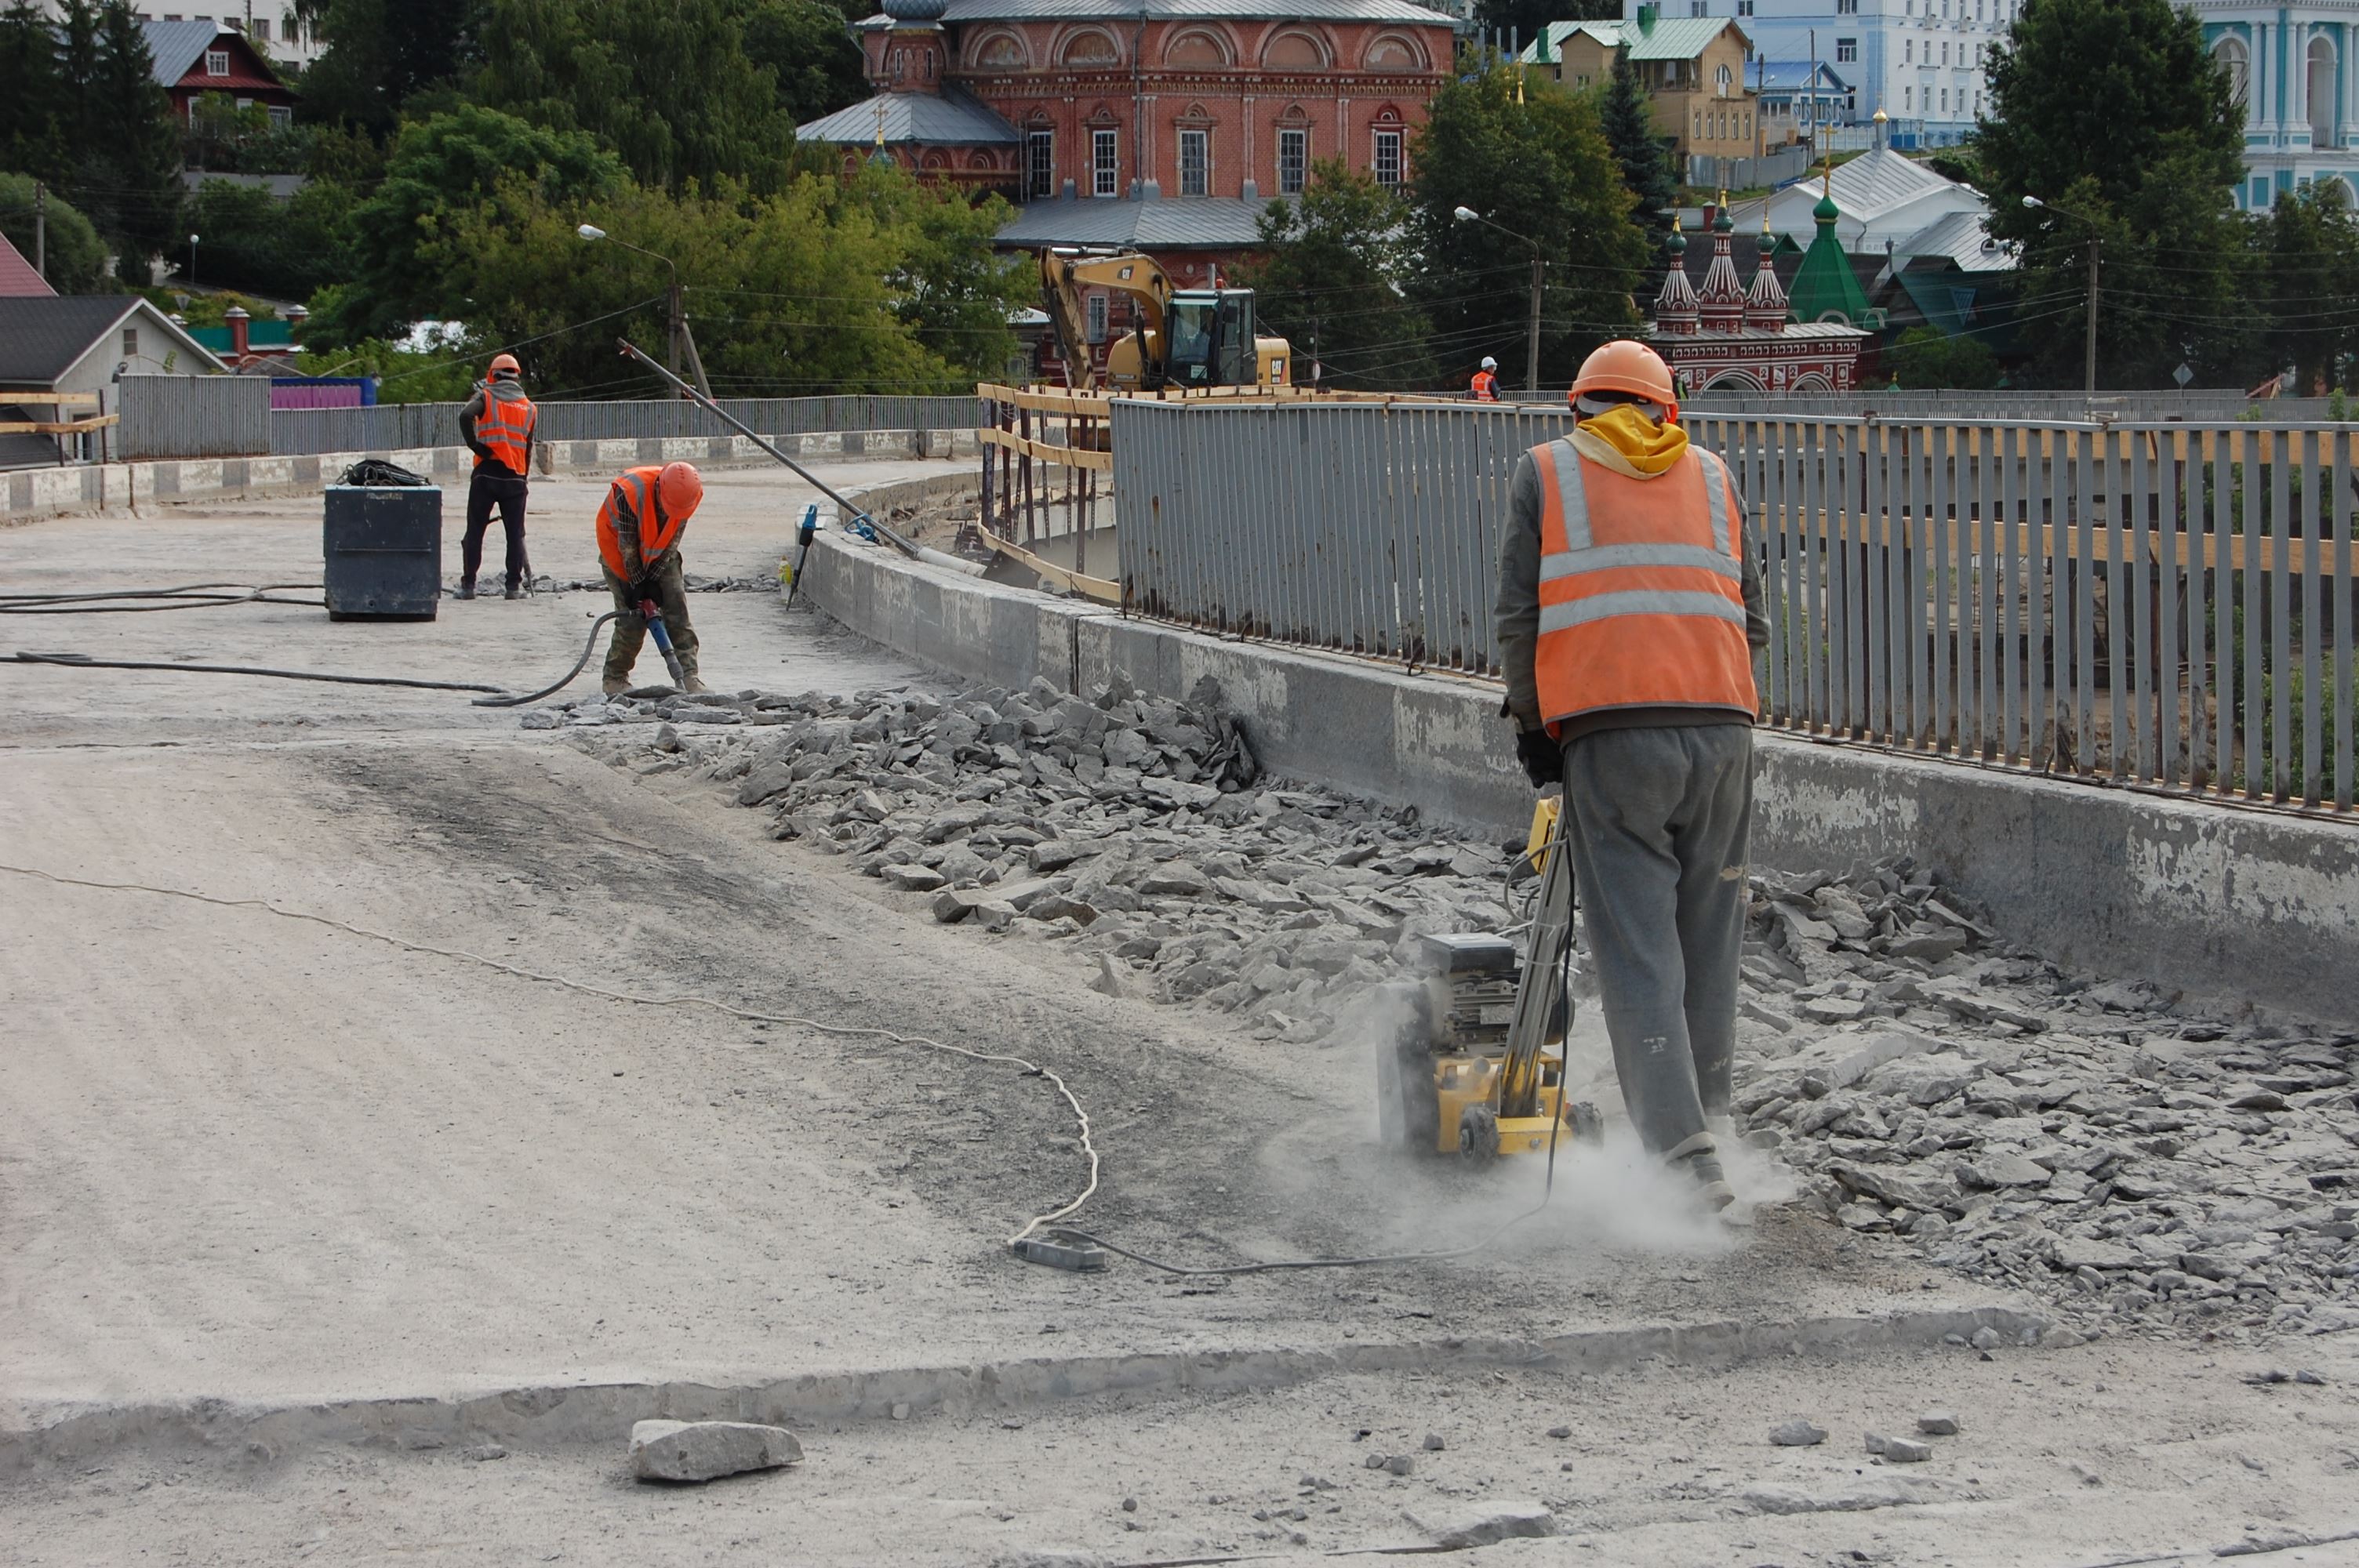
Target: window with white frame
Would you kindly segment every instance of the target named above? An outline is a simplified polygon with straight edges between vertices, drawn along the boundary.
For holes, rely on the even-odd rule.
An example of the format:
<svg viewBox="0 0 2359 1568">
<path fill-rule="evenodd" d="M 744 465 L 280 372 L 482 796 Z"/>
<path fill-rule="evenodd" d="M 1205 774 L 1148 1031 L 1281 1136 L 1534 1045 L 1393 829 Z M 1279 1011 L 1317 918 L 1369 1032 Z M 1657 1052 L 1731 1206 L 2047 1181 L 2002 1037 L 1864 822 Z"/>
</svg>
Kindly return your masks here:
<svg viewBox="0 0 2359 1568">
<path fill-rule="evenodd" d="M 1857 58 L 1857 39 L 1854 38 L 1843 38 L 1837 39 L 1835 59 L 1838 63 L 1845 63 L 1855 62 Z"/>
<path fill-rule="evenodd" d="M 1027 133 L 1026 192 L 1028 199 L 1038 200 L 1052 198 L 1056 193 L 1056 184 L 1053 130 L 1035 130 Z"/>
<path fill-rule="evenodd" d="M 1914 65 L 1914 46 L 1913 39 L 1904 41 L 1904 65 Z"/>
<path fill-rule="evenodd" d="M 266 109 L 268 122 L 274 130 L 285 130 L 292 125 L 292 112 L 290 107 L 284 105 L 269 105 Z"/>
<path fill-rule="evenodd" d="M 1913 86 L 1904 86 L 1904 112 L 1913 112 Z"/>
<path fill-rule="evenodd" d="M 1397 187 L 1402 181 L 1403 161 L 1403 132 L 1381 130 L 1374 134 L 1373 174 L 1377 183 L 1386 187 Z"/>
<path fill-rule="evenodd" d="M 1118 133 L 1112 129 L 1099 129 L 1092 131 L 1092 195 L 1109 199 L 1117 195 L 1119 183 Z"/>
<path fill-rule="evenodd" d="M 1709 16 L 1708 0 L 1690 0 L 1690 16 L 1695 17 L 1703 17 Z"/>
<path fill-rule="evenodd" d="M 1946 68 L 1950 63 L 1950 45 L 1945 42 L 1940 45 L 1940 64 Z"/>
<path fill-rule="evenodd" d="M 1858 0 L 1836 0 L 1836 10 L 1838 15 L 1856 15 L 1858 11 Z"/>
<path fill-rule="evenodd" d="M 269 41 L 271 35 L 271 24 L 266 17 L 256 17 L 251 25 L 251 36 L 264 42 Z"/>
<path fill-rule="evenodd" d="M 1299 194 L 1305 189 L 1310 157 L 1310 132 L 1306 129 L 1281 129 L 1278 133 L 1277 161 L 1278 193 L 1287 195 Z"/>
<path fill-rule="evenodd" d="M 125 327 L 122 334 L 122 356 L 126 359 L 136 359 L 139 353 L 138 330 L 135 327 Z"/>
<path fill-rule="evenodd" d="M 1717 68 L 1715 81 L 1717 96 L 1726 97 L 1730 93 L 1733 79 L 1733 73 L 1729 65 L 1723 64 Z"/>
<path fill-rule="evenodd" d="M 1755 16 L 1755 0 L 1737 0 L 1737 15 L 1742 17 L 1749 17 Z"/>
<path fill-rule="evenodd" d="M 1200 129 L 1184 129 L 1179 132 L 1179 180 L 1180 195 L 1189 197 L 1202 197 L 1209 194 L 1210 132 Z"/>
<path fill-rule="evenodd" d="M 206 75 L 213 77 L 227 77 L 230 73 L 230 56 L 228 50 L 207 50 L 206 55 Z"/>
</svg>

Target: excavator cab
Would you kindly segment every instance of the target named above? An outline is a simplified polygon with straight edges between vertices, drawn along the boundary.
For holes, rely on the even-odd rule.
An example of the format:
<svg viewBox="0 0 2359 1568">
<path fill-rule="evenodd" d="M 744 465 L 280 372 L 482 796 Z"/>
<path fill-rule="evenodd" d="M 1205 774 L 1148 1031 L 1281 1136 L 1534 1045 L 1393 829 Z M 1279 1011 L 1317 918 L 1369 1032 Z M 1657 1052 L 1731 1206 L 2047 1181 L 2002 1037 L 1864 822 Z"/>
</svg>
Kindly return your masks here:
<svg viewBox="0 0 2359 1568">
<path fill-rule="evenodd" d="M 1284 340 L 1258 338 L 1256 331 L 1255 297 L 1251 289 L 1183 290 L 1171 295 L 1168 319 L 1166 372 L 1168 384 L 1184 389 L 1221 386 L 1286 385 L 1288 347 Z"/>
</svg>

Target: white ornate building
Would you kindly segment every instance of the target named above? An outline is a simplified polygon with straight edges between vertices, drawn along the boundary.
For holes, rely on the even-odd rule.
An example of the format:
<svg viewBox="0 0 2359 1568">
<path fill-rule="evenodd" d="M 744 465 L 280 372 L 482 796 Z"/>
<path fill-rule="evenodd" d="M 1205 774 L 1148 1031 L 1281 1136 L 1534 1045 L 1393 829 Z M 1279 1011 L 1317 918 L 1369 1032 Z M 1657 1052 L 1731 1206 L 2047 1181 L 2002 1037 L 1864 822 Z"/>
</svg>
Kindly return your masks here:
<svg viewBox="0 0 2359 1568">
<path fill-rule="evenodd" d="M 2228 70 L 2245 109 L 2245 178 L 2235 198 L 2239 211 L 2265 211 L 2280 193 L 2319 181 L 2338 180 L 2354 209 L 2359 207 L 2359 71 L 2354 69 L 2354 49 L 2359 49 L 2359 2 L 2313 3 L 2284 6 L 2228 0 L 2192 0 L 2189 6 L 2201 17 L 2207 44 Z"/>
</svg>

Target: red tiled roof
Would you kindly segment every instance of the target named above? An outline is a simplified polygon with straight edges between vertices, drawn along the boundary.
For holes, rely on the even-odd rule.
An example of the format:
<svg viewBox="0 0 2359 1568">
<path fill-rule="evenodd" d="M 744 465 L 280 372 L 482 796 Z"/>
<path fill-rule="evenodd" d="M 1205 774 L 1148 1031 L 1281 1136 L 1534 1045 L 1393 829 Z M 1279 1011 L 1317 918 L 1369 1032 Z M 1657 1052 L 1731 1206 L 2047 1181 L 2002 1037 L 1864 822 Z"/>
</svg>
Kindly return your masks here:
<svg viewBox="0 0 2359 1568">
<path fill-rule="evenodd" d="M 0 297 L 51 297 L 57 293 L 4 235 L 0 235 Z"/>
</svg>

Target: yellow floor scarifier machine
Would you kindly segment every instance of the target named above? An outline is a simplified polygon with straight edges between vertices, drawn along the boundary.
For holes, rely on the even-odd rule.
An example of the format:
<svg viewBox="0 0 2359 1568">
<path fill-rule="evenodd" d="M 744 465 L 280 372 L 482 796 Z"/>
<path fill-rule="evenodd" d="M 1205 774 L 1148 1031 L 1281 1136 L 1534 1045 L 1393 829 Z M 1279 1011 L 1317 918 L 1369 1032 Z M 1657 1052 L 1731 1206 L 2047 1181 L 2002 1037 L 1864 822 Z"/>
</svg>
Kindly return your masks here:
<svg viewBox="0 0 2359 1568">
<path fill-rule="evenodd" d="M 1418 1153 L 1461 1153 L 1476 1160 L 1549 1151 L 1560 1135 L 1592 1143 L 1601 1137 L 1601 1119 L 1594 1105 L 1564 1099 L 1564 1039 L 1572 1013 L 1566 977 L 1571 948 L 1574 881 L 1570 858 L 1560 842 L 1560 802 L 1551 797 L 1539 803 L 1523 860 L 1538 870 L 1539 882 L 1520 958 L 1510 936 L 1489 934 L 1430 935 L 1419 942 L 1426 972 L 1419 979 L 1395 983 L 1390 1000 L 1407 1021 L 1378 1054 L 1380 1125 L 1386 1144 Z"/>
</svg>

